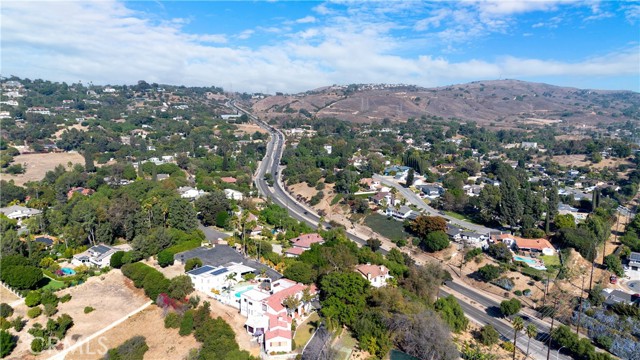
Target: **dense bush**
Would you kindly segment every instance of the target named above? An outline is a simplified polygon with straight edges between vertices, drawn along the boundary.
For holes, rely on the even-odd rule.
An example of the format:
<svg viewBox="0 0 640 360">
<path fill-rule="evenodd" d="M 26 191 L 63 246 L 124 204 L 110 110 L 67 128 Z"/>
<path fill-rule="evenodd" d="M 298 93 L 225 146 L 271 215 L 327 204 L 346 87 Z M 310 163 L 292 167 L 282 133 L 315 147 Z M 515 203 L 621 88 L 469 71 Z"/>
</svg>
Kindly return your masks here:
<svg viewBox="0 0 640 360">
<path fill-rule="evenodd" d="M 170 284 L 169 280 L 164 277 L 164 275 L 157 270 L 145 264 L 137 262 L 139 263 L 125 264 L 121 269 L 124 275 L 133 281 L 135 286 L 139 288 L 143 288 L 145 290 L 145 294 L 151 299 L 155 301 L 160 293 L 168 293 L 169 284 Z"/>
<path fill-rule="evenodd" d="M 26 265 L 16 265 L 14 266 L 3 266 L 0 275 L 1 280 L 11 287 L 22 290 L 35 288 L 39 281 L 42 280 L 43 276 L 42 270 L 34 266 Z"/>
<path fill-rule="evenodd" d="M 48 317 L 52 316 L 56 314 L 58 310 L 56 305 L 49 303 L 45 304 L 44 305 L 44 314 Z"/>
<path fill-rule="evenodd" d="M 124 251 L 116 251 L 111 257 L 110 262 L 110 266 L 113 268 L 117 269 L 121 268 L 124 263 L 123 260 L 125 253 Z"/>
<path fill-rule="evenodd" d="M 513 298 L 509 300 L 505 300 L 500 303 L 500 310 L 503 315 L 508 317 L 509 316 L 517 314 L 521 309 L 522 307 L 522 303 L 517 299 Z"/>
<path fill-rule="evenodd" d="M 5 303 L 1 303 L 0 306 L 0 317 L 8 318 L 8 317 L 12 316 L 14 311 L 12 307 L 9 304 Z"/>
<path fill-rule="evenodd" d="M 434 307 L 436 311 L 454 332 L 458 333 L 465 330 L 468 324 L 468 320 L 465 315 L 460 305 L 452 295 L 442 298 L 440 298 L 435 302 Z"/>
<path fill-rule="evenodd" d="M 172 328 L 176 329 L 181 327 L 180 326 L 182 321 L 182 316 L 175 312 L 170 312 L 165 316 L 164 323 L 165 328 Z"/>
<path fill-rule="evenodd" d="M 184 336 L 189 335 L 193 331 L 194 325 L 194 314 L 193 310 L 189 310 L 184 313 L 184 314 L 181 321 L 179 329 L 179 334 L 180 336 Z"/>
<path fill-rule="evenodd" d="M 13 351 L 17 344 L 17 339 L 8 332 L 3 329 L 0 333 L 0 358 L 3 358 L 9 355 Z"/>
<path fill-rule="evenodd" d="M 201 267 L 203 264 L 202 260 L 196 257 L 195 258 L 191 258 L 186 261 L 185 264 L 185 272 L 187 272 L 197 267 Z"/>
<path fill-rule="evenodd" d="M 491 346 L 497 343 L 498 343 L 499 339 L 500 339 L 500 335 L 495 328 L 491 325 L 486 325 L 480 330 L 479 335 L 479 339 L 482 344 L 486 346 Z"/>
<path fill-rule="evenodd" d="M 109 349 L 103 360 L 143 360 L 144 354 L 148 351 L 149 347 L 146 343 L 145 337 L 141 336 L 135 336 L 126 341 L 118 347 L 113 349 Z"/>
<path fill-rule="evenodd" d="M 90 306 L 86 306 L 83 311 L 84 311 L 85 315 L 86 314 L 93 312 L 95 310 L 94 308 Z"/>
<path fill-rule="evenodd" d="M 501 278 L 493 281 L 491 283 L 499 287 L 508 291 L 511 291 L 515 285 L 513 281 L 511 279 L 504 277 Z"/>
<path fill-rule="evenodd" d="M 31 318 L 35 318 L 41 315 L 42 313 L 42 309 L 39 307 L 33 307 L 27 311 L 27 316 Z"/>
<path fill-rule="evenodd" d="M 72 296 L 70 294 L 66 294 L 64 295 L 60 298 L 60 302 L 65 303 L 71 300 Z"/>
<path fill-rule="evenodd" d="M 157 258 L 158 263 L 162 268 L 173 265 L 174 261 L 174 255 L 169 251 L 165 249 L 158 253 Z"/>
<path fill-rule="evenodd" d="M 494 280 L 498 278 L 502 272 L 500 268 L 496 266 L 492 265 L 484 265 L 484 266 L 478 269 L 478 275 L 480 279 L 486 282 L 488 282 Z"/>
</svg>

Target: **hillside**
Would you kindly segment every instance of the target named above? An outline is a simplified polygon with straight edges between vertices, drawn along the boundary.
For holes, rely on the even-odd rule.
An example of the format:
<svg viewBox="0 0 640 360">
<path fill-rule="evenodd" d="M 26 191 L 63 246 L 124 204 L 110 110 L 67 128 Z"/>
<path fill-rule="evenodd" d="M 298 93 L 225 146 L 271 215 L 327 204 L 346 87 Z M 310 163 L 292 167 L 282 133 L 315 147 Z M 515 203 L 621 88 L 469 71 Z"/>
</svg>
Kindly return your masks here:
<svg viewBox="0 0 640 360">
<path fill-rule="evenodd" d="M 381 121 L 386 118 L 395 121 L 405 121 L 409 118 L 431 117 L 456 118 L 466 121 L 476 121 L 481 124 L 495 123 L 497 127 L 515 127 L 521 124 L 542 125 L 557 122 L 592 125 L 602 123 L 626 121 L 632 118 L 640 119 L 640 94 L 629 91 L 614 91 L 586 90 L 513 80 L 483 81 L 437 88 L 425 88 L 403 85 L 355 85 L 326 87 L 298 94 L 271 96 L 253 103 L 253 111 L 266 118 L 284 118 L 301 116 L 322 118 L 331 117 L 356 122 L 366 122 Z"/>
</svg>

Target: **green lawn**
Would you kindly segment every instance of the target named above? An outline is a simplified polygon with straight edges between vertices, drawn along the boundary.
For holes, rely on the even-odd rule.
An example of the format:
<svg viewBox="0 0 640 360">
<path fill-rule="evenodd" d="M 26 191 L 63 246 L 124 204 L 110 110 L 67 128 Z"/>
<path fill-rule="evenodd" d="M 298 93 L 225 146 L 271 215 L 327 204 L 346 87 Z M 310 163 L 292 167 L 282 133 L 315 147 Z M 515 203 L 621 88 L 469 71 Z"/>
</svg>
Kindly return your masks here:
<svg viewBox="0 0 640 360">
<path fill-rule="evenodd" d="M 544 256 L 540 256 L 540 257 L 543 261 L 546 267 L 548 268 L 551 266 L 560 266 L 560 260 L 558 255 L 542 255 Z"/>
<path fill-rule="evenodd" d="M 315 312 L 310 315 L 308 319 L 297 327 L 294 337 L 294 340 L 297 347 L 303 348 L 310 339 L 317 326 L 319 319 L 319 315 Z"/>
<path fill-rule="evenodd" d="M 355 348 L 357 344 L 357 340 L 351 335 L 349 331 L 345 331 L 337 342 L 334 347 L 338 352 L 336 359 L 347 360 L 349 359 L 352 352 Z"/>
<path fill-rule="evenodd" d="M 49 279 L 49 281 L 46 285 L 41 288 L 50 290 L 55 291 L 64 287 L 64 282 L 45 277 L 45 278 Z"/>
<path fill-rule="evenodd" d="M 449 211 L 444 211 L 446 215 L 450 216 L 459 220 L 469 220 L 463 215 L 455 212 Z"/>
<path fill-rule="evenodd" d="M 373 213 L 365 218 L 365 224 L 369 227 L 375 232 L 394 241 L 401 239 L 406 238 L 406 233 L 404 232 L 403 223 L 394 219 L 390 219 L 385 216 L 375 213 Z"/>
<path fill-rule="evenodd" d="M 330 204 L 333 205 L 334 205 L 341 201 L 343 197 L 343 195 L 341 194 L 337 194 L 332 200 Z"/>
</svg>

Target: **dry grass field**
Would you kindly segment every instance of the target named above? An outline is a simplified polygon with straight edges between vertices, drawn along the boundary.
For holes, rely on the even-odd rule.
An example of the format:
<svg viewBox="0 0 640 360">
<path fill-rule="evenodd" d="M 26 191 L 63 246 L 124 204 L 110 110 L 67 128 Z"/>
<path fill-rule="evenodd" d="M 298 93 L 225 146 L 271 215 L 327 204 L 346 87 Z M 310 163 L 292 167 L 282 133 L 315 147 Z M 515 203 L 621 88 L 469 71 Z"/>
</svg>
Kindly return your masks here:
<svg viewBox="0 0 640 360">
<path fill-rule="evenodd" d="M 82 155 L 74 151 L 73 152 L 57 153 L 49 153 L 23 154 L 19 155 L 14 158 L 14 164 L 21 164 L 26 170 L 24 174 L 15 175 L 5 174 L 0 175 L 2 180 L 14 180 L 17 185 L 23 185 L 30 181 L 40 181 L 48 171 L 54 170 L 56 166 L 61 165 L 67 167 L 68 163 L 77 164 L 75 163 L 84 165 L 84 159 Z"/>
</svg>

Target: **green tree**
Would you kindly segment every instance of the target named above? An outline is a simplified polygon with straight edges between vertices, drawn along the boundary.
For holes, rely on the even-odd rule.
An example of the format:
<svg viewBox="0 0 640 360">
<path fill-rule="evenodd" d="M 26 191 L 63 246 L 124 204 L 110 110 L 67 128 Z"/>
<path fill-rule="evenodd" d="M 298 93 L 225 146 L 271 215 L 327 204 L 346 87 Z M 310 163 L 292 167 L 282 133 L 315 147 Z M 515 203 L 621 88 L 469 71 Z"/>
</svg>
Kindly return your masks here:
<svg viewBox="0 0 640 360">
<path fill-rule="evenodd" d="M 450 242 L 448 235 L 442 231 L 436 231 L 428 234 L 425 238 L 420 241 L 420 247 L 429 252 L 433 252 L 442 250 L 448 247 Z"/>
<path fill-rule="evenodd" d="M 291 264 L 284 270 L 283 275 L 287 278 L 292 280 L 298 282 L 305 284 L 310 284 L 314 282 L 316 278 L 316 273 L 310 264 L 300 261 L 296 261 Z"/>
<path fill-rule="evenodd" d="M 12 287 L 22 290 L 31 289 L 35 288 L 37 284 L 43 277 L 42 270 L 36 267 L 28 265 L 24 266 L 17 265 L 19 266 L 3 266 L 0 278 L 7 284 Z"/>
<path fill-rule="evenodd" d="M 366 300 L 369 289 L 369 282 L 361 276 L 353 271 L 345 272 L 338 271 L 329 273 L 323 277 L 320 283 L 322 311 L 323 315 L 331 321 L 336 321 L 341 324 L 351 325 L 364 310 L 366 307 Z"/>
<path fill-rule="evenodd" d="M 484 265 L 484 266 L 478 269 L 478 274 L 481 279 L 486 282 L 488 282 L 497 279 L 500 275 L 502 270 L 498 267 L 493 265 Z"/>
<path fill-rule="evenodd" d="M 529 350 L 530 344 L 531 339 L 536 337 L 538 333 L 538 331 L 537 327 L 533 324 L 529 324 L 526 328 L 525 332 L 528 338 L 527 348 L 526 353 L 525 359 L 528 358 L 529 354 Z"/>
<path fill-rule="evenodd" d="M 491 346 L 498 343 L 500 339 L 500 335 L 497 331 L 492 325 L 488 324 L 483 327 L 480 331 L 479 335 L 480 341 L 483 345 L 487 346 Z"/>
<path fill-rule="evenodd" d="M 113 268 L 118 269 L 122 267 L 123 263 L 123 257 L 126 253 L 123 251 L 116 251 L 111 257 L 110 262 L 110 266 Z"/>
<path fill-rule="evenodd" d="M 501 199 L 499 207 L 501 220 L 505 223 L 512 227 L 516 227 L 522 219 L 524 208 L 518 192 L 520 185 L 517 179 L 513 176 L 507 176 L 502 182 L 500 186 L 501 194 Z"/>
<path fill-rule="evenodd" d="M 214 191 L 197 199 L 195 204 L 204 225 L 208 226 L 215 225 L 218 214 L 223 212 L 227 213 L 231 210 L 229 201 L 226 197 L 225 193 L 221 191 Z"/>
<path fill-rule="evenodd" d="M 194 291 L 193 285 L 189 276 L 187 275 L 180 275 L 173 278 L 169 281 L 168 294 L 171 298 L 179 300 L 183 300 L 190 294 Z"/>
<path fill-rule="evenodd" d="M 618 276 L 624 276 L 625 274 L 620 258 L 615 254 L 610 254 L 604 258 L 604 264 L 607 268 L 608 270 L 612 272 Z"/>
<path fill-rule="evenodd" d="M 503 242 L 498 242 L 500 243 L 495 243 L 490 245 L 487 251 L 488 254 L 496 259 L 496 260 L 509 263 L 513 259 L 513 255 L 509 247 Z"/>
<path fill-rule="evenodd" d="M 511 316 L 516 314 L 521 310 L 522 306 L 521 302 L 517 299 L 513 298 L 509 300 L 505 300 L 500 303 L 500 309 L 502 314 L 507 317 Z"/>
<path fill-rule="evenodd" d="M 189 202 L 184 199 L 178 198 L 174 198 L 169 202 L 167 224 L 170 227 L 189 232 L 197 228 L 197 217 L 195 209 Z"/>
<path fill-rule="evenodd" d="M 174 256 L 172 252 L 166 249 L 161 251 L 160 251 L 157 256 L 158 264 L 163 268 L 173 265 L 174 261 Z"/>
<path fill-rule="evenodd" d="M 439 216 L 432 216 L 420 215 L 410 223 L 410 228 L 412 232 L 421 238 L 425 238 L 429 233 L 440 231 L 444 232 L 447 228 L 447 224 L 446 219 Z"/>
<path fill-rule="evenodd" d="M 196 258 L 191 258 L 186 261 L 185 264 L 185 272 L 191 271 L 193 269 L 197 267 L 201 267 L 203 264 L 202 260 L 200 258 L 194 257 Z"/>
<path fill-rule="evenodd" d="M 5 330 L 0 330 L 0 357 L 3 358 L 9 355 L 13 351 L 17 344 L 16 338 L 9 333 Z"/>
<path fill-rule="evenodd" d="M 450 327 L 454 332 L 458 333 L 465 330 L 468 324 L 468 320 L 465 316 L 464 312 L 459 304 L 455 298 L 451 295 L 443 298 L 439 298 L 434 305 L 435 310 Z"/>
<path fill-rule="evenodd" d="M 514 331 L 514 342 L 513 359 L 516 360 L 517 342 L 517 337 L 519 332 L 523 330 L 524 326 L 524 322 L 522 318 L 518 316 L 516 316 L 513 320 L 512 324 Z"/>
<path fill-rule="evenodd" d="M 564 215 L 557 215 L 554 219 L 554 221 L 556 228 L 560 229 L 565 228 L 574 228 L 576 227 L 575 218 L 570 214 L 566 214 Z"/>
<path fill-rule="evenodd" d="M 85 171 L 90 173 L 95 171 L 96 170 L 93 157 L 93 153 L 92 152 L 88 150 L 84 152 L 85 170 Z"/>
<path fill-rule="evenodd" d="M 406 179 L 405 187 L 409 187 L 414 184 L 413 183 L 415 178 L 415 171 L 412 167 L 411 169 L 409 169 Z"/>
<path fill-rule="evenodd" d="M 189 335 L 193 331 L 194 325 L 194 314 L 193 310 L 187 310 L 184 314 L 180 325 L 179 334 L 181 336 L 185 336 Z"/>
</svg>

